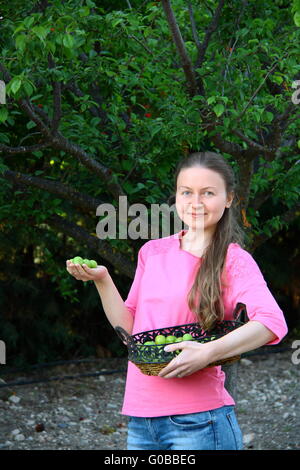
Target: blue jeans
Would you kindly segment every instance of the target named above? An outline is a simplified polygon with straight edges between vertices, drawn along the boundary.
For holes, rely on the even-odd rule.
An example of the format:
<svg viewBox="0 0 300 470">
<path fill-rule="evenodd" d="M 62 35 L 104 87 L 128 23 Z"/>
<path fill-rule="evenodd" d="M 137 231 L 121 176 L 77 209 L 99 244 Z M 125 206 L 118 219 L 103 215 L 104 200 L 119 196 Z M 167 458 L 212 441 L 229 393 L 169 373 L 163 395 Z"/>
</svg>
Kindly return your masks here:
<svg viewBox="0 0 300 470">
<path fill-rule="evenodd" d="M 149 418 L 133 417 L 129 417 L 127 448 L 129 450 L 243 450 L 243 445 L 242 434 L 238 424 L 233 406 L 224 406 L 220 408 L 208 411 L 196 413 Z"/>
</svg>

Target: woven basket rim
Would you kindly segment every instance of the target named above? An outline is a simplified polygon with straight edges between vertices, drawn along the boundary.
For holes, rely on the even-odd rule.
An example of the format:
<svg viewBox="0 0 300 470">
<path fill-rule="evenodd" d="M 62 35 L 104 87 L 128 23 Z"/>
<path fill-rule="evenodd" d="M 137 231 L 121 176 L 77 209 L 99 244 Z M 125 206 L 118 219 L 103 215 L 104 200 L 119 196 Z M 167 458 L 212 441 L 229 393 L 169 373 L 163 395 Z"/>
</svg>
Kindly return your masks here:
<svg viewBox="0 0 300 470">
<path fill-rule="evenodd" d="M 195 326 L 199 328 L 202 332 L 203 331 L 206 336 L 210 336 L 210 331 L 213 332 L 216 327 L 218 326 L 222 326 L 222 324 L 227 324 L 240 325 L 240 326 L 244 325 L 244 323 L 240 321 L 234 320 L 226 320 L 218 322 L 217 322 L 211 330 L 207 330 L 203 330 L 198 322 L 194 322 L 177 325 L 161 327 L 162 328 L 154 328 L 149 330 L 145 330 L 129 336 L 132 338 L 135 338 L 135 336 L 140 336 L 141 334 L 145 334 L 150 333 L 156 331 L 170 329 L 174 329 L 178 328 Z"/>
</svg>

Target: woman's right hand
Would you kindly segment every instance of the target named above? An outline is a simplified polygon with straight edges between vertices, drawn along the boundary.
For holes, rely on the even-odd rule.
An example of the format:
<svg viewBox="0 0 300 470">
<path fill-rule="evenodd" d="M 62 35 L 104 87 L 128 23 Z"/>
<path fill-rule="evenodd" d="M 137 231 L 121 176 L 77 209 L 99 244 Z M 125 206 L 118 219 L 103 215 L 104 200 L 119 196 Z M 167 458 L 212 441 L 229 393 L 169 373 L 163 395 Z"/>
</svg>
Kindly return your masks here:
<svg viewBox="0 0 300 470">
<path fill-rule="evenodd" d="M 69 273 L 76 279 L 85 282 L 90 280 L 93 281 L 104 281 L 109 274 L 108 270 L 105 266 L 99 265 L 95 268 L 90 268 L 86 265 L 75 264 L 70 260 L 66 260 L 66 268 Z"/>
</svg>

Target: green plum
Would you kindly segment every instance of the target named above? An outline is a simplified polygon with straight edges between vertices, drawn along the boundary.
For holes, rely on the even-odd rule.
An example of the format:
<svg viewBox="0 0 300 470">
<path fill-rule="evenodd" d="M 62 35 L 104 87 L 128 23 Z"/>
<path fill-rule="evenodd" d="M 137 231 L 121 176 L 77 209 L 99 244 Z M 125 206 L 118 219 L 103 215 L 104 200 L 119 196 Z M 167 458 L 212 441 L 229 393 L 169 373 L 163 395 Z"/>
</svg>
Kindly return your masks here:
<svg viewBox="0 0 300 470">
<path fill-rule="evenodd" d="M 164 335 L 157 335 L 155 338 L 155 344 L 158 345 L 164 344 L 166 343 L 166 339 Z"/>
<path fill-rule="evenodd" d="M 141 349 L 142 350 L 146 350 L 146 351 L 150 349 L 146 347 L 145 349 L 145 346 L 150 346 L 155 345 L 155 342 L 153 341 L 146 341 L 145 343 L 141 344 L 137 344 L 137 347 Z"/>
<path fill-rule="evenodd" d="M 191 334 L 187 333 L 183 335 L 183 341 L 190 341 L 194 339 Z"/>
<path fill-rule="evenodd" d="M 172 343 L 176 342 L 176 337 L 172 335 L 168 335 L 170 336 L 167 336 L 165 342 L 168 343 Z"/>
<path fill-rule="evenodd" d="M 176 342 L 182 342 L 183 341 L 183 337 L 177 337 L 175 341 Z"/>
</svg>

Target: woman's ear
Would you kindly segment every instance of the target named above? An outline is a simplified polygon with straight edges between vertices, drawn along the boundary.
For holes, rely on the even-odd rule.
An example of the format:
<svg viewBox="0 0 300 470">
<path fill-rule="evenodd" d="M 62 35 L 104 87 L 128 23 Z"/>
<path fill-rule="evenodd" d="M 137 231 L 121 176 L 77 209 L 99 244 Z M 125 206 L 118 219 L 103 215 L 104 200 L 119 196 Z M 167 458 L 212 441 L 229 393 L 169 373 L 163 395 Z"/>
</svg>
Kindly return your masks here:
<svg viewBox="0 0 300 470">
<path fill-rule="evenodd" d="M 229 208 L 231 205 L 234 199 L 234 192 L 230 192 L 229 194 L 228 192 L 227 199 L 226 208 Z"/>
</svg>

